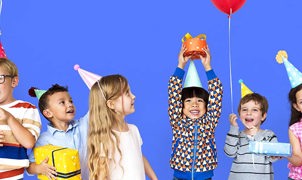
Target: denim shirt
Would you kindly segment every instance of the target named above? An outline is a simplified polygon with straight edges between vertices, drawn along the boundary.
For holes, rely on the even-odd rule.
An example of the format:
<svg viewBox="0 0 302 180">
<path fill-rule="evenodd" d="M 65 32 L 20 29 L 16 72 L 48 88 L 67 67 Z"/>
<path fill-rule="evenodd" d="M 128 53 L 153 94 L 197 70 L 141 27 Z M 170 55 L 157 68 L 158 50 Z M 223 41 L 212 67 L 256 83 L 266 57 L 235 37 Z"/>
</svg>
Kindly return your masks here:
<svg viewBox="0 0 302 180">
<path fill-rule="evenodd" d="M 87 140 L 89 113 L 86 113 L 86 115 L 78 120 L 75 120 L 71 121 L 66 131 L 61 130 L 57 129 L 50 124 L 47 125 L 47 131 L 42 133 L 38 139 L 35 145 L 35 147 L 43 146 L 44 145 L 51 144 L 56 146 L 60 146 L 74 149 L 78 150 L 80 158 L 82 179 L 84 180 L 89 179 L 87 165 Z M 35 162 L 33 151 L 32 151 L 29 157 L 30 162 Z"/>
</svg>

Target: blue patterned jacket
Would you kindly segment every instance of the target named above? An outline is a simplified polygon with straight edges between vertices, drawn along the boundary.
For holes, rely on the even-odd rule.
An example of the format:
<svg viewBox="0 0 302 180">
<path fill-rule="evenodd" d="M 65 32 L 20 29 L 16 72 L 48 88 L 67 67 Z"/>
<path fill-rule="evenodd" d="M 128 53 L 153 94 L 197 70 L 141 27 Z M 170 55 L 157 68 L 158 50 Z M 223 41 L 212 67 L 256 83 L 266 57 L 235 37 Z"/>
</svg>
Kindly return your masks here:
<svg viewBox="0 0 302 180">
<path fill-rule="evenodd" d="M 185 178 L 189 176 L 195 179 L 200 174 L 207 171 L 211 171 L 217 167 L 217 158 L 216 145 L 214 135 L 217 124 L 221 114 L 222 104 L 222 97 L 223 93 L 222 84 L 218 77 L 217 78 L 213 70 L 207 71 L 209 99 L 207 106 L 207 112 L 201 117 L 194 121 L 189 118 L 183 118 L 182 113 L 182 103 L 181 99 L 182 83 L 182 79 L 184 75 L 184 70 L 177 68 L 173 76 L 170 77 L 168 87 L 168 99 L 169 104 L 168 111 L 173 134 L 172 143 L 172 152 L 170 160 L 170 165 L 177 173 L 181 173 L 180 177 Z"/>
</svg>

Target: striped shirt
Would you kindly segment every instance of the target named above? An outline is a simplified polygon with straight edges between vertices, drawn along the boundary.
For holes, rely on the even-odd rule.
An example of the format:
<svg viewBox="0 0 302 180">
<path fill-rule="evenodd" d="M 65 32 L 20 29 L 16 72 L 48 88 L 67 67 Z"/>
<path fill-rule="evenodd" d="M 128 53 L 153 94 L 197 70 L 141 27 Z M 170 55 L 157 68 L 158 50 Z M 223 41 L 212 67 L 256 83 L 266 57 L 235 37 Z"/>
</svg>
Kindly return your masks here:
<svg viewBox="0 0 302 180">
<path fill-rule="evenodd" d="M 298 139 L 300 143 L 300 147 L 302 150 L 302 118 L 300 121 L 290 126 L 289 128 Z M 290 163 L 288 163 L 288 167 L 290 171 L 289 173 L 289 177 L 293 179 L 302 179 L 302 166 L 294 166 Z"/>
<path fill-rule="evenodd" d="M 273 132 L 269 130 L 261 130 L 252 138 L 247 136 L 243 131 L 239 133 L 239 127 L 231 126 L 230 130 L 227 135 L 226 138 L 224 149 L 225 154 L 230 157 L 234 158 L 229 176 L 229 180 L 257 180 L 261 179 L 270 180 L 274 179 L 274 174 L 272 164 L 273 161 L 275 161 L 268 156 L 255 154 L 249 152 L 249 141 L 255 140 L 253 141 L 273 142 L 277 142 L 277 138 Z"/>
<path fill-rule="evenodd" d="M 23 178 L 24 168 L 29 166 L 29 162 L 27 154 L 27 149 L 22 146 L 17 140 L 13 134 L 11 129 L 8 125 L 7 120 L 0 119 L 0 128 L 4 133 L 4 143 L 2 148 L 1 146 L 0 157 L 0 179 L 5 180 L 15 179 L 19 179 Z M 33 136 L 37 139 L 40 134 L 41 125 L 41 121 L 39 113 L 35 106 L 27 102 L 19 100 L 13 102 L 5 105 L 0 106 L 2 108 L 12 114 L 15 118 L 18 121 L 33 134 Z"/>
</svg>

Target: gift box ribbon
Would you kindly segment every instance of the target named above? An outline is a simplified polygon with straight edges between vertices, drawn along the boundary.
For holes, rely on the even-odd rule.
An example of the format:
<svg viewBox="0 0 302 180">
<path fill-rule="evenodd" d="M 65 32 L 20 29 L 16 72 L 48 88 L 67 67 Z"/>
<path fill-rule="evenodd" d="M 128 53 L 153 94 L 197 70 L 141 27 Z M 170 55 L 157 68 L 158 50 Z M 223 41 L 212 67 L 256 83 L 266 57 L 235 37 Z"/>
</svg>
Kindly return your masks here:
<svg viewBox="0 0 302 180">
<path fill-rule="evenodd" d="M 67 173 L 57 172 L 57 176 L 55 177 L 63 178 L 67 179 L 68 178 L 75 176 L 81 173 L 81 169 L 71 172 Z M 59 149 L 53 150 L 52 153 L 52 161 L 54 168 L 55 166 L 55 157 L 54 153 L 61 150 L 68 149 L 66 148 L 61 148 Z"/>
<path fill-rule="evenodd" d="M 192 39 L 193 38 L 190 33 L 186 33 L 182 39 L 182 43 L 189 39 Z M 206 35 L 204 34 L 200 34 L 194 38 L 202 39 L 206 40 Z"/>
</svg>

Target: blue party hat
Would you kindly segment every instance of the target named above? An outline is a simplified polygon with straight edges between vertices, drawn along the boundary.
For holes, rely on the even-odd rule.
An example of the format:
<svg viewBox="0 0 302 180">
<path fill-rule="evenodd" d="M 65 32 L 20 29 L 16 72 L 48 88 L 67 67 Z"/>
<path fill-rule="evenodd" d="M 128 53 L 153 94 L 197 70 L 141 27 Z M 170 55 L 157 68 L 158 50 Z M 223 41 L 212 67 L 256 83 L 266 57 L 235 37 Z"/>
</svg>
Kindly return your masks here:
<svg viewBox="0 0 302 180">
<path fill-rule="evenodd" d="M 301 84 L 302 82 L 302 73 L 292 64 L 288 61 L 288 57 L 286 51 L 282 50 L 277 52 L 279 53 L 276 55 L 276 59 L 279 64 L 284 63 L 288 76 L 288 77 L 290 81 L 292 89 L 293 88 Z"/>
<path fill-rule="evenodd" d="M 190 63 L 186 77 L 184 85 L 184 88 L 189 87 L 198 87 L 202 88 L 202 85 L 200 81 L 199 76 L 194 63 L 193 61 L 190 61 Z"/>
</svg>

